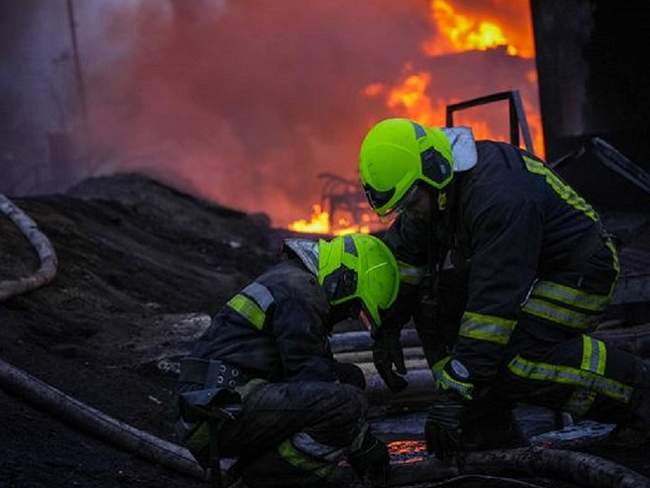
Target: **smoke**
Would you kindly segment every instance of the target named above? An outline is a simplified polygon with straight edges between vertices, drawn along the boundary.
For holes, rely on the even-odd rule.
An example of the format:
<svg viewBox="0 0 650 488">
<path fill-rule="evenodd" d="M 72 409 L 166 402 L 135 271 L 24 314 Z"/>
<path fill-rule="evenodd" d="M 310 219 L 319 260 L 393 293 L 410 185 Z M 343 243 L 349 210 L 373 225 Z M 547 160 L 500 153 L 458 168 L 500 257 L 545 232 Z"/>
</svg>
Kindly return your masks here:
<svg viewBox="0 0 650 488">
<path fill-rule="evenodd" d="M 398 84 L 408 70 L 427 70 L 432 75 L 431 95 L 436 104 L 485 94 L 500 89 L 536 86 L 526 81 L 526 72 L 533 68 L 532 61 L 506 55 L 500 51 L 473 53 L 472 64 L 462 61 L 467 54 L 430 58 L 422 48 L 436 33 L 430 17 L 430 4 L 421 0 L 351 2 L 347 0 L 220 1 L 180 0 L 165 2 L 146 0 L 138 2 L 114 2 L 100 9 L 102 21 L 96 37 L 83 55 L 90 60 L 88 80 L 92 145 L 98 172 L 137 170 L 162 175 L 203 196 L 248 211 L 266 211 L 279 226 L 304 215 L 321 194 L 317 174 L 327 171 L 354 179 L 359 141 L 372 122 L 392 114 L 381 97 L 364 96 L 363 91 L 370 83 Z M 491 68 L 496 60 L 503 72 L 498 74 Z"/>
</svg>

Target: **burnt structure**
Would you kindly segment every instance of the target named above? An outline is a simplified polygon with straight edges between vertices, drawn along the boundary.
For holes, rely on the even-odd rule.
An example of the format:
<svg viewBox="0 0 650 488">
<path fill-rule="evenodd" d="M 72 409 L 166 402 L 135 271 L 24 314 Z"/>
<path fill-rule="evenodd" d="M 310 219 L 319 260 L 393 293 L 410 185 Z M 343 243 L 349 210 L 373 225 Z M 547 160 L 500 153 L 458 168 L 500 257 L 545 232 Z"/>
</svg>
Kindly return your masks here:
<svg viewBox="0 0 650 488">
<path fill-rule="evenodd" d="M 366 226 L 372 230 L 376 230 L 375 227 L 381 228 L 382 224 L 369 207 L 366 199 L 363 193 L 360 189 L 357 181 L 349 180 L 334 174 L 328 173 L 323 173 L 317 176 L 323 181 L 321 193 L 321 208 L 328 212 L 330 229 L 336 230 L 337 228 L 355 226 Z M 344 225 L 340 224 L 339 220 L 342 216 Z"/>
</svg>

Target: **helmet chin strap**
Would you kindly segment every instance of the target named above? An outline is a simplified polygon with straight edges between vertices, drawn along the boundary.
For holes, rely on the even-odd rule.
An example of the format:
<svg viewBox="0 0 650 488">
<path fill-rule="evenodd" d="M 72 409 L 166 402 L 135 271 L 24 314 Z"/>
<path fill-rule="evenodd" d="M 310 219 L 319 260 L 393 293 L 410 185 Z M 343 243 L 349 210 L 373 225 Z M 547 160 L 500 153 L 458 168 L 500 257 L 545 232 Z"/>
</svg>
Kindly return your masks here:
<svg viewBox="0 0 650 488">
<path fill-rule="evenodd" d="M 444 190 L 440 190 L 436 193 L 438 193 L 437 198 L 437 207 L 439 212 L 441 212 L 445 210 L 447 206 L 447 192 Z"/>
<path fill-rule="evenodd" d="M 447 208 L 447 194 L 446 189 L 440 190 L 429 187 L 427 187 L 426 190 L 428 194 L 428 219 L 432 222 L 438 222 Z"/>
</svg>

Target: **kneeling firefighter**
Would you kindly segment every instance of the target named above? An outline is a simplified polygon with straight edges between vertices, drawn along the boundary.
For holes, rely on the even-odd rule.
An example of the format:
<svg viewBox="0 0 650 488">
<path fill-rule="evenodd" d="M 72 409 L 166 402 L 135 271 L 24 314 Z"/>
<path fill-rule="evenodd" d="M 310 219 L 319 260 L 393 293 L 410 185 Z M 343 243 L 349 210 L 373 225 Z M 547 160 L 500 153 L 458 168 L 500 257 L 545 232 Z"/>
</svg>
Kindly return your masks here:
<svg viewBox="0 0 650 488">
<path fill-rule="evenodd" d="M 346 459 L 357 473 L 377 486 L 385 483 L 389 467 L 387 447 L 372 435 L 366 422 L 365 378 L 356 365 L 339 363 L 333 358 L 328 339 L 333 325 L 343 319 L 361 315 L 376 327 L 380 326 L 380 311 L 388 309 L 398 294 L 399 272 L 393 254 L 382 241 L 372 236 L 357 234 L 325 240 L 290 239 L 285 241 L 283 261 L 271 268 L 235 295 L 213 319 L 211 325 L 195 344 L 190 356 L 182 361 L 178 387 L 180 418 L 177 424 L 178 433 L 201 465 L 212 468 L 214 484 L 222 483 L 218 462 L 221 455 L 239 458 L 228 474 L 248 486 L 322 486 L 341 460 Z"/>
<path fill-rule="evenodd" d="M 594 209 L 541 160 L 513 145 L 494 141 L 476 141 L 468 128 L 434 128 L 406 119 L 387 119 L 374 126 L 365 137 L 360 150 L 360 178 L 370 204 L 380 216 L 397 210 L 398 216 L 383 238 L 396 255 L 405 287 L 375 336 L 375 365 L 390 388 L 404 388 L 406 381 L 392 369 L 403 370 L 398 328 L 411 317 L 418 303 L 417 286 L 421 276 L 429 277 L 425 298 L 435 297 L 439 313 L 425 323 L 415 318 L 439 393 L 430 413 L 427 430 L 430 448 L 443 458 L 468 448 L 486 448 L 523 443 L 512 420 L 511 409 L 518 402 L 541 405 L 595 420 L 648 429 L 650 421 L 650 369 L 639 358 L 612 347 L 590 335 L 610 300 L 619 269 L 618 253 Z"/>
</svg>

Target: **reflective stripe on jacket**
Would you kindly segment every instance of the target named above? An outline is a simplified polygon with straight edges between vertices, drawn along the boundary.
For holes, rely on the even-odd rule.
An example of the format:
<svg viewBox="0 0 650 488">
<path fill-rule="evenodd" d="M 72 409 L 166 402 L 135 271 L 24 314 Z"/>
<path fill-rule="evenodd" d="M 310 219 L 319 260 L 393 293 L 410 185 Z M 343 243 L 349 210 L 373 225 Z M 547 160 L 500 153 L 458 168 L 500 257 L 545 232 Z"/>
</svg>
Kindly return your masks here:
<svg viewBox="0 0 650 488">
<path fill-rule="evenodd" d="M 213 319 L 211 325 L 194 346 L 191 356 L 203 359 L 218 359 L 239 367 L 250 375 L 273 381 L 333 381 L 337 379 L 333 357 L 329 348 L 327 319 L 329 305 L 324 292 L 313 275 L 296 259 L 290 259 L 273 267 L 230 299 L 225 306 Z"/>
</svg>

